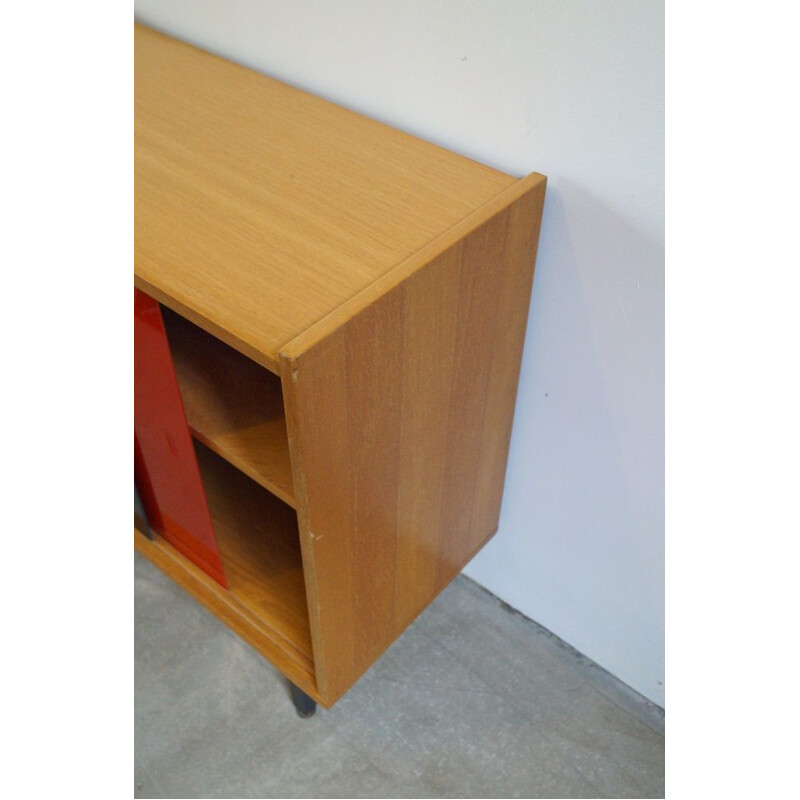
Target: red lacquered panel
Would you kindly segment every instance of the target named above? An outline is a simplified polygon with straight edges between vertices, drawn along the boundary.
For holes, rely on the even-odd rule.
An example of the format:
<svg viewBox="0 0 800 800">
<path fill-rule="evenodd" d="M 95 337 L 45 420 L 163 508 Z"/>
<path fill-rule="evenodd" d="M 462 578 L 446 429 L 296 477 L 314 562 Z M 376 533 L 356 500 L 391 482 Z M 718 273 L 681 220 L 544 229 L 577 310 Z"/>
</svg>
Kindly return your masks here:
<svg viewBox="0 0 800 800">
<path fill-rule="evenodd" d="M 135 478 L 151 527 L 160 533 L 166 540 L 223 586 L 227 585 L 176 377 L 158 302 L 135 288 Z"/>
</svg>

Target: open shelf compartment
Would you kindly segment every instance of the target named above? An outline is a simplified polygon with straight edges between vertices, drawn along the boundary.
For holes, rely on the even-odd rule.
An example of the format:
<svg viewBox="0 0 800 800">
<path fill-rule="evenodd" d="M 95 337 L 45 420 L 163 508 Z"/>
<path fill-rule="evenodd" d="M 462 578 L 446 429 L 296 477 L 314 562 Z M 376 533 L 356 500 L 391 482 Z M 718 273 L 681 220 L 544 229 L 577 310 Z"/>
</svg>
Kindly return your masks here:
<svg viewBox="0 0 800 800">
<path fill-rule="evenodd" d="M 229 588 L 225 590 L 157 535 L 152 542 L 137 532 L 136 546 L 272 662 L 297 685 L 312 696 L 317 697 L 309 617 L 296 514 L 294 510 L 202 444 L 195 442 L 197 460 Z"/>
<path fill-rule="evenodd" d="M 296 515 L 295 511 L 263 489 L 203 445 L 196 444 L 197 459 L 231 596 L 246 609 L 262 621 L 305 659 L 313 661 L 305 586 Z"/>
<path fill-rule="evenodd" d="M 296 508 L 281 385 L 278 377 L 178 314 L 163 306 L 162 313 L 190 430 L 194 437 L 286 503 Z"/>
</svg>

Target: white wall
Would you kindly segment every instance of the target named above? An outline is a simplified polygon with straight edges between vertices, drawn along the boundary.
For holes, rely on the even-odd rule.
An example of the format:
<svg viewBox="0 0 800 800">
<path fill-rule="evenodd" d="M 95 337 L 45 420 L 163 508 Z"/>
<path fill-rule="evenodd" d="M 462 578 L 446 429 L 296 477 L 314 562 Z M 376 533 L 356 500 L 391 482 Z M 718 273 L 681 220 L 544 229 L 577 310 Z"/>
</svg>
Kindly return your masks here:
<svg viewBox="0 0 800 800">
<path fill-rule="evenodd" d="M 305 0 L 135 0 L 138 19 L 517 176 L 533 170 L 548 174 L 549 182 L 500 532 L 465 571 L 475 580 L 588 655 L 644 695 L 663 706 L 663 483 L 663 253 L 663 4 L 644 0 L 333 0 L 324 3 Z"/>
</svg>

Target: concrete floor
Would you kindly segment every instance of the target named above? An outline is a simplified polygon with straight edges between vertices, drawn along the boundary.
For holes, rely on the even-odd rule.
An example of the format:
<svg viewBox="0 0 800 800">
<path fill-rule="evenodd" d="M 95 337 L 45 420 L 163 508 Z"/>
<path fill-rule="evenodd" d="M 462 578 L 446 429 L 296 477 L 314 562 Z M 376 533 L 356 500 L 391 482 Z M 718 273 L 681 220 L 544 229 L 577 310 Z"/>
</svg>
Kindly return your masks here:
<svg viewBox="0 0 800 800">
<path fill-rule="evenodd" d="M 466 577 L 459 577 L 337 705 L 305 721 L 296 716 L 284 681 L 272 667 L 142 557 L 136 556 L 135 798 L 217 798 L 503 798 L 664 797 L 663 713 L 534 623 L 512 612 Z"/>
</svg>

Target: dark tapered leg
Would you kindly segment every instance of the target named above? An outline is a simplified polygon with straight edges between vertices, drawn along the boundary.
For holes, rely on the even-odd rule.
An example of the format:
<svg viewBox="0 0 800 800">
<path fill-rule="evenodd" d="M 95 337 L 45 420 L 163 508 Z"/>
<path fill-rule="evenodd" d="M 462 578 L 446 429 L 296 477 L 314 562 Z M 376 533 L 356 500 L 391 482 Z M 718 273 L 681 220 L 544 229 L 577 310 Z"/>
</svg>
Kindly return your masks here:
<svg viewBox="0 0 800 800">
<path fill-rule="evenodd" d="M 135 502 L 134 523 L 134 527 L 146 535 L 149 539 L 153 539 L 147 515 L 139 494 L 138 489 L 135 484 Z"/>
<path fill-rule="evenodd" d="M 297 714 L 302 718 L 310 718 L 315 714 L 316 708 L 316 702 L 310 697 L 290 682 L 289 684 L 292 701 L 295 707 Z"/>
</svg>

